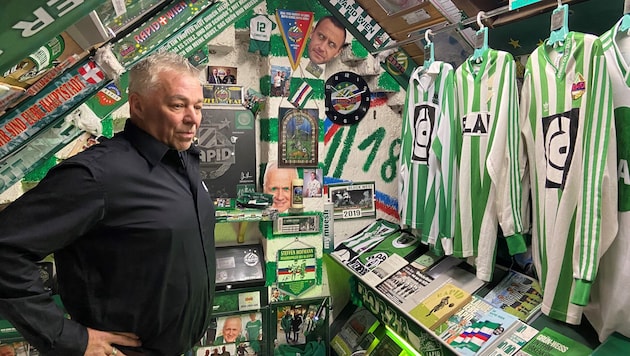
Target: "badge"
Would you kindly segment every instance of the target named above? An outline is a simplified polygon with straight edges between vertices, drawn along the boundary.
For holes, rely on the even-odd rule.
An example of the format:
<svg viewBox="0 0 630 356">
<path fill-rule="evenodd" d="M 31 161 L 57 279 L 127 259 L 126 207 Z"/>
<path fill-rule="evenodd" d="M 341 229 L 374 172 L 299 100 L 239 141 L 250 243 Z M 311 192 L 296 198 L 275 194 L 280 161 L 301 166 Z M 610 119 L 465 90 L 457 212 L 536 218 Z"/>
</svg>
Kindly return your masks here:
<svg viewBox="0 0 630 356">
<path fill-rule="evenodd" d="M 572 98 L 573 100 L 577 100 L 581 98 L 581 97 L 585 92 L 585 81 L 583 77 L 580 73 L 578 73 L 574 83 L 572 85 L 571 92 Z"/>
</svg>

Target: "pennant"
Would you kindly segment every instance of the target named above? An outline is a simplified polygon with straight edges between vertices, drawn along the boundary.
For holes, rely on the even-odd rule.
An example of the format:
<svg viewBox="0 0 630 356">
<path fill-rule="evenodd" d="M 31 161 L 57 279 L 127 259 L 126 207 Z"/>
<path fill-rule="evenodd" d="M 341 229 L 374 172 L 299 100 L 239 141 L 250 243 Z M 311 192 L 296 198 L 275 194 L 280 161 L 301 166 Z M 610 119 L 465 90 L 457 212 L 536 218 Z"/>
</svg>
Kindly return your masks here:
<svg viewBox="0 0 630 356">
<path fill-rule="evenodd" d="M 295 91 L 291 92 L 288 98 L 289 102 L 297 108 L 299 109 L 303 109 L 307 101 L 309 100 L 313 93 L 313 89 L 305 80 Z"/>
<path fill-rule="evenodd" d="M 293 70 L 297 68 L 307 43 L 313 23 L 313 12 L 282 10 L 278 9 L 276 12 L 276 18 L 283 41 L 287 50 L 289 59 Z"/>
</svg>

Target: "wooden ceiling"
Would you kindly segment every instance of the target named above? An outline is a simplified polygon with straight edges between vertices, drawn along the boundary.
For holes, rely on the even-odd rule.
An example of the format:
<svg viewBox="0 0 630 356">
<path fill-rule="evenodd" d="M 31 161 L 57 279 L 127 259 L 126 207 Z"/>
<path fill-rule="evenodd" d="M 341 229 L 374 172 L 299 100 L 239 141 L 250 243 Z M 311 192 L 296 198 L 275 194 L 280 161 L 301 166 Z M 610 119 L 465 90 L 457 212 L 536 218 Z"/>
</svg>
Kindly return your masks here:
<svg viewBox="0 0 630 356">
<path fill-rule="evenodd" d="M 356 0 L 379 24 L 394 39 L 398 42 L 418 37 L 422 38 L 422 34 L 426 29 L 431 28 L 435 31 L 450 24 L 459 23 L 469 18 L 475 18 L 479 11 L 487 12 L 501 8 L 507 8 L 510 0 Z M 485 25 L 492 28 L 510 23 L 545 12 L 549 12 L 557 7 L 557 0 L 543 0 L 538 3 L 484 20 Z M 414 41 L 401 46 L 407 53 L 411 57 L 419 64 L 423 62 L 424 56 L 421 42 Z M 565 4 L 569 4 L 592 0 L 561 0 Z M 475 30 L 477 26 L 473 23 Z"/>
</svg>

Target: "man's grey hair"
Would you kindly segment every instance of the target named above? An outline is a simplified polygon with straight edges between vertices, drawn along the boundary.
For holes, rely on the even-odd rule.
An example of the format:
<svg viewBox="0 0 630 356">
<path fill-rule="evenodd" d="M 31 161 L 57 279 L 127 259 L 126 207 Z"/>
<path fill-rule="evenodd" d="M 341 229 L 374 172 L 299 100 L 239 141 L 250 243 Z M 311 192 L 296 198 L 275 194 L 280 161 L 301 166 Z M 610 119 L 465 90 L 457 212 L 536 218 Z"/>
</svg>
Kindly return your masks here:
<svg viewBox="0 0 630 356">
<path fill-rule="evenodd" d="M 151 90 L 155 89 L 159 85 L 158 78 L 159 74 L 166 71 L 172 70 L 182 74 L 186 73 L 197 79 L 198 77 L 201 85 L 200 71 L 196 68 L 185 58 L 180 55 L 173 52 L 163 51 L 158 51 L 146 57 L 132 67 L 129 74 L 129 93 L 134 93 L 144 94 Z"/>
</svg>

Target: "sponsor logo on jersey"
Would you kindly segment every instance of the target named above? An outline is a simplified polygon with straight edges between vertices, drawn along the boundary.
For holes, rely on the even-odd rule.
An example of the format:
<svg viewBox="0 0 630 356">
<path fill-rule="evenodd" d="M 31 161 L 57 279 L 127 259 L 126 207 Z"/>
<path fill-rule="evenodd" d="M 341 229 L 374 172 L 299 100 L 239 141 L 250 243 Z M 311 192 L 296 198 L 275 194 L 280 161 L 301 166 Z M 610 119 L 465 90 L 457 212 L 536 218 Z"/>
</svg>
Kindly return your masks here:
<svg viewBox="0 0 630 356">
<path fill-rule="evenodd" d="M 417 162 L 424 165 L 428 164 L 429 152 L 431 145 L 431 139 L 435 121 L 435 117 L 437 110 L 435 106 L 424 103 L 415 106 L 414 111 L 413 123 L 414 135 L 414 140 L 412 157 L 412 161 Z"/>
<path fill-rule="evenodd" d="M 463 134 L 466 136 L 483 136 L 489 134 L 489 125 L 491 117 L 490 113 L 486 112 L 474 112 L 468 114 L 464 117 L 462 119 Z"/>
<path fill-rule="evenodd" d="M 546 179 L 545 188 L 564 189 L 568 173 L 570 169 L 574 152 L 579 121 L 579 109 L 575 108 L 566 112 L 542 118 L 545 156 L 546 164 Z"/>
</svg>

